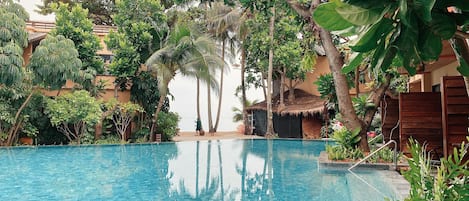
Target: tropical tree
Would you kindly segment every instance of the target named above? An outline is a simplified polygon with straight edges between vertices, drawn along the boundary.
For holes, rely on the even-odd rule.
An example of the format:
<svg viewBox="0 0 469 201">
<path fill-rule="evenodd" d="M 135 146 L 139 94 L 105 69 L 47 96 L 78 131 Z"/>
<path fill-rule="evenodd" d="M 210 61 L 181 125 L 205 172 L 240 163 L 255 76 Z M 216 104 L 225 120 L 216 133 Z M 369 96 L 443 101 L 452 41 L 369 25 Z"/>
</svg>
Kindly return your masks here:
<svg viewBox="0 0 469 201">
<path fill-rule="evenodd" d="M 25 28 L 25 20 L 29 17 L 22 7 L 18 8 L 18 5 L 9 0 L 2 0 L 0 3 L 0 14 L 1 18 L 0 27 L 0 48 L 0 84 L 6 86 L 11 86 L 16 83 L 21 82 L 24 76 L 23 65 L 23 48 L 27 46 L 28 42 L 28 34 Z"/>
<path fill-rule="evenodd" d="M 258 11 L 263 14 L 269 17 L 269 31 L 267 36 L 268 40 L 268 57 L 267 80 L 267 91 L 266 95 L 267 109 L 267 125 L 266 136 L 273 136 L 274 134 L 273 124 L 272 103 L 272 81 L 273 69 L 274 49 L 273 45 L 274 45 L 275 19 L 276 21 L 276 5 L 277 1 L 254 1 L 248 0 L 250 1 L 243 1 L 242 4 L 249 9 Z"/>
<path fill-rule="evenodd" d="M 208 15 L 207 20 L 209 32 L 219 40 L 221 41 L 221 59 L 225 62 L 225 56 L 227 43 L 229 44 L 231 56 L 235 54 L 235 47 L 237 44 L 236 38 L 234 36 L 230 36 L 230 33 L 235 33 L 241 16 L 242 10 L 238 7 L 232 7 L 228 6 L 220 2 L 215 3 L 211 5 L 213 6 L 208 10 Z M 209 132 L 216 132 L 219 123 L 222 103 L 223 86 L 224 70 L 226 68 L 222 67 L 220 74 L 220 82 L 219 80 L 220 88 L 218 94 L 218 104 L 216 116 L 215 125 L 212 125 L 211 114 L 209 114 Z M 210 95 L 210 88 L 208 88 L 208 92 Z"/>
<path fill-rule="evenodd" d="M 79 72 L 82 65 L 77 48 L 76 50 L 72 40 L 68 39 L 61 35 L 56 36 L 48 35 L 45 39 L 41 41 L 39 45 L 34 52 L 30 60 L 29 69 L 34 72 L 34 83 L 36 83 L 43 88 L 53 90 L 57 90 L 64 86 L 67 80 L 74 80 L 79 76 Z"/>
<path fill-rule="evenodd" d="M 140 87 L 132 87 L 131 93 L 132 97 L 143 97 L 139 95 L 145 95 L 144 99 L 134 100 L 145 109 L 145 113 L 150 119 L 155 110 L 155 106 L 150 107 L 152 102 L 147 102 L 155 98 L 159 99 L 155 86 L 146 81 L 155 80 L 147 75 L 149 74 L 141 74 L 139 71 L 151 54 L 162 47 L 162 41 L 166 38 L 168 29 L 167 20 L 164 10 L 159 1 L 143 0 L 134 1 L 130 0 L 123 0 L 116 2 L 116 13 L 113 17 L 114 22 L 117 27 L 117 31 L 111 31 L 105 41 L 108 47 L 113 51 L 114 55 L 113 60 L 109 66 L 109 72 L 113 75 L 117 77 L 115 83 L 115 98 L 117 98 L 117 93 L 118 89 L 124 89 L 128 86 L 129 82 L 145 84 L 141 82 L 143 80 L 152 86 L 147 88 L 144 85 L 144 90 L 152 89 L 152 91 L 135 90 Z M 145 128 L 151 125 L 145 125 L 149 122 L 143 122 Z M 150 94 L 154 94 L 154 97 L 149 98 Z"/>
<path fill-rule="evenodd" d="M 287 0 L 290 6 L 298 12 L 319 35 L 329 61 L 330 67 L 335 80 L 340 112 L 345 120 L 346 127 L 352 130 L 360 127 L 361 142 L 360 146 L 365 152 L 369 150 L 366 137 L 366 132 L 376 111 L 376 107 L 367 111 L 363 119 L 358 118 L 349 95 L 347 82 L 344 73 L 354 70 L 362 61 L 369 60 L 370 68 L 382 71 L 384 76 L 380 77 L 381 83 L 369 96 L 369 100 L 376 106 L 389 86 L 393 74 L 385 73 L 389 67 L 402 65 L 410 74 L 414 74 L 420 65 L 437 59 L 441 50 L 441 40 L 464 34 L 460 31 L 456 31 L 457 25 L 462 26 L 467 25 L 468 19 L 464 16 L 468 10 L 467 2 L 441 1 L 419 1 L 415 3 L 408 1 L 399 1 L 395 2 L 387 1 L 374 4 L 364 0 L 339 2 L 341 1 L 334 1 L 322 4 L 319 0 L 315 0 L 309 3 L 304 3 L 293 0 Z M 344 62 L 338 50 L 334 45 L 330 31 L 338 31 L 347 30 L 348 35 L 358 35 L 357 40 L 351 47 L 354 51 L 359 52 L 342 71 Z M 468 68 L 463 59 L 459 59 L 461 64 L 459 69 L 461 73 L 466 74 Z M 462 12 L 456 13 L 447 12 L 447 8 L 452 6 L 457 8 Z"/>
<path fill-rule="evenodd" d="M 28 68 L 23 68 L 23 49 L 27 44 L 27 34 L 24 21 L 28 15 L 21 6 L 10 1 L 1 1 L 0 14 L 4 20 L 0 23 L 0 28 L 2 36 L 0 38 L 0 83 L 2 102 L 6 104 L 2 109 L 1 122 L 3 126 L 1 133 L 5 141 L 1 144 L 11 145 L 17 137 L 19 132 L 33 133 L 37 132 L 29 120 L 30 115 L 24 114 L 23 110 L 27 109 L 32 111 L 28 104 L 34 96 L 37 86 L 57 88 L 64 84 L 66 79 L 70 79 L 81 65 L 77 52 L 72 41 L 66 39 L 62 36 L 58 37 L 48 37 L 39 44 L 30 61 Z M 5 128 L 9 128 L 7 134 L 4 133 Z"/>
<path fill-rule="evenodd" d="M 126 142 L 127 140 L 126 132 L 128 127 L 133 119 L 139 112 L 143 112 L 143 108 L 138 105 L 131 102 L 123 103 L 118 102 L 116 99 L 112 99 L 104 103 L 104 108 L 108 111 L 110 111 L 108 116 L 112 121 L 121 140 L 121 142 Z"/>
<path fill-rule="evenodd" d="M 75 142 L 80 145 L 82 138 L 90 127 L 97 123 L 100 119 L 102 111 L 100 107 L 100 103 L 93 97 L 90 96 L 89 92 L 82 90 L 56 97 L 56 99 L 50 99 L 46 101 L 46 108 L 45 112 L 51 120 L 51 124 L 57 127 L 58 130 L 65 135 L 70 142 Z"/>
<path fill-rule="evenodd" d="M 80 75 L 74 81 L 80 85 L 79 87 L 90 92 L 99 92 L 94 88 L 98 87 L 94 81 L 97 74 L 102 74 L 104 71 L 104 63 L 101 57 L 97 56 L 97 52 L 101 47 L 99 39 L 93 32 L 93 24 L 91 20 L 87 18 L 88 14 L 88 10 L 82 8 L 80 4 L 75 5 L 69 9 L 67 4 L 56 5 L 53 7 L 56 14 L 56 28 L 51 31 L 51 35 L 62 35 L 73 41 L 78 52 L 79 58 L 82 63 Z M 92 94 L 94 97 L 98 96 L 98 94 Z"/>
<path fill-rule="evenodd" d="M 146 63 L 149 70 L 154 72 L 157 74 L 160 97 L 153 119 L 150 133 L 153 134 L 156 129 L 156 124 L 159 112 L 163 104 L 168 91 L 169 82 L 174 78 L 177 73 L 180 73 L 185 76 L 194 77 L 198 77 L 211 86 L 216 88 L 218 85 L 213 77 L 215 73 L 220 67 L 222 62 L 216 53 L 215 46 L 212 39 L 206 35 L 198 32 L 196 27 L 191 29 L 190 26 L 180 22 L 174 26 L 166 40 L 164 42 L 164 47 L 153 53 Z"/>
<path fill-rule="evenodd" d="M 234 112 L 232 119 L 233 119 L 233 122 L 238 122 L 244 120 L 244 110 L 237 107 L 232 107 L 232 112 Z M 243 99 L 241 96 L 240 101 L 243 104 L 241 105 L 245 105 L 245 107 L 248 107 L 258 103 L 260 101 L 256 100 L 250 101 L 249 100 L 243 101 Z M 244 121 L 243 122 L 244 124 Z"/>
</svg>

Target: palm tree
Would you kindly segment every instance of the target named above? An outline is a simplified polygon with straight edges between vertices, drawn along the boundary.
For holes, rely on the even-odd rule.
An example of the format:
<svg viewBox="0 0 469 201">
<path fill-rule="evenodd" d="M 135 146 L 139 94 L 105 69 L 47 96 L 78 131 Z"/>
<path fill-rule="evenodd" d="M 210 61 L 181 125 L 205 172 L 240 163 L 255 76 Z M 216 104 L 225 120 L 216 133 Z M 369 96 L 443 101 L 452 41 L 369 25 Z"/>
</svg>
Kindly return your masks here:
<svg viewBox="0 0 469 201">
<path fill-rule="evenodd" d="M 208 15 L 208 20 L 209 32 L 220 40 L 221 40 L 221 57 L 223 61 L 225 61 L 226 43 L 228 42 L 230 46 L 230 53 L 234 54 L 234 49 L 236 41 L 234 37 L 230 37 L 229 32 L 235 32 L 238 24 L 241 12 L 241 8 L 233 8 L 228 6 L 221 2 L 213 3 L 213 7 L 209 10 Z M 219 123 L 221 110 L 223 89 L 224 69 L 222 67 L 220 75 L 220 88 L 218 94 L 218 105 L 215 123 L 214 127 L 210 124 L 211 120 L 211 114 L 209 114 L 209 132 L 216 132 Z M 210 88 L 208 92 L 210 95 Z M 210 113 L 212 111 L 209 109 Z"/>
<path fill-rule="evenodd" d="M 236 107 L 232 107 L 232 111 L 234 112 L 233 117 L 233 122 L 238 122 L 245 119 L 244 115 L 245 113 L 245 107 L 248 107 L 258 103 L 260 101 L 256 100 L 251 101 L 247 100 L 242 100 L 245 98 L 241 97 L 240 100 L 240 101 L 242 104 L 242 109 Z M 244 121 L 243 122 L 244 124 Z"/>
<path fill-rule="evenodd" d="M 214 88 L 219 87 L 213 76 L 221 65 L 222 61 L 216 53 L 214 42 L 210 37 L 197 31 L 197 27 L 190 27 L 186 24 L 178 22 L 175 25 L 164 42 L 163 48 L 153 53 L 146 62 L 146 65 L 150 71 L 156 72 L 160 94 L 160 98 L 152 122 L 150 134 L 153 134 L 156 129 L 156 124 L 160 110 L 168 93 L 168 86 L 170 81 L 174 78 L 177 73 L 181 73 L 183 76 L 194 77 L 198 77 L 203 81 L 207 83 Z"/>
</svg>

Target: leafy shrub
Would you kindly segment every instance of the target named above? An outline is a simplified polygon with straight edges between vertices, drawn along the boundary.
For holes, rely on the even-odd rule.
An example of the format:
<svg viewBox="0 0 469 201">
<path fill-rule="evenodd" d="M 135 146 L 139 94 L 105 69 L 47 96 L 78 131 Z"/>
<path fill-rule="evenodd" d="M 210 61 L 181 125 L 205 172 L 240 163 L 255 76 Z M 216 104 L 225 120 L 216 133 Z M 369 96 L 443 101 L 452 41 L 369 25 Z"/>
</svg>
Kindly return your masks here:
<svg viewBox="0 0 469 201">
<path fill-rule="evenodd" d="M 158 117 L 157 128 L 156 133 L 158 133 L 162 134 L 162 141 L 171 141 L 173 136 L 175 136 L 177 132 L 178 125 L 180 118 L 178 114 L 173 112 L 160 112 Z"/>
<path fill-rule="evenodd" d="M 121 140 L 119 136 L 115 135 L 109 135 L 107 136 L 103 136 L 102 138 L 95 141 L 95 144 L 117 144 L 126 143 L 126 142 Z"/>
<path fill-rule="evenodd" d="M 404 177 L 409 181 L 411 188 L 409 197 L 404 200 L 409 201 L 441 201 L 445 200 L 458 201 L 468 200 L 469 196 L 469 172 L 468 165 L 469 161 L 464 162 L 463 159 L 467 151 L 464 142 L 459 150 L 455 148 L 453 154 L 446 159 L 442 158 L 440 161 L 441 165 L 436 168 L 436 174 L 435 176 L 431 164 L 431 156 L 426 151 L 426 145 L 421 146 L 416 140 L 411 139 L 409 142 L 410 151 L 412 158 L 407 158 L 407 160 L 411 169 L 403 173 Z"/>
<path fill-rule="evenodd" d="M 345 160 L 343 159 L 357 160 L 364 157 L 364 156 L 363 152 L 359 149 L 356 149 L 346 148 L 342 146 L 335 146 L 327 145 L 326 147 L 326 151 L 328 154 L 328 158 L 331 160 Z"/>
<path fill-rule="evenodd" d="M 337 130 L 335 130 L 332 136 L 332 138 L 336 141 L 339 146 L 342 146 L 346 148 L 347 149 L 351 149 L 356 148 L 361 138 L 359 135 L 359 129 L 355 130 L 352 132 L 348 130 L 344 127 L 341 128 Z"/>
</svg>

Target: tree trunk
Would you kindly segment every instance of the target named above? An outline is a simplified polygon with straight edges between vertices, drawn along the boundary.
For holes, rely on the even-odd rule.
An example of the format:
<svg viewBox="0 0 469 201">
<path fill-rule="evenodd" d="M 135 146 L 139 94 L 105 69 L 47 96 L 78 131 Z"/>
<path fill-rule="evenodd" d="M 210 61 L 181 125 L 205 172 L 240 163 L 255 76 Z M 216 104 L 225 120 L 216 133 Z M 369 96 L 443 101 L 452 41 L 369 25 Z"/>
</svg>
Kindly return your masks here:
<svg viewBox="0 0 469 201">
<path fill-rule="evenodd" d="M 295 99 L 295 86 L 293 86 L 293 80 L 291 79 L 288 81 L 290 82 L 289 86 L 290 84 L 289 88 L 288 101 L 291 103 L 293 103 Z"/>
<path fill-rule="evenodd" d="M 362 150 L 369 153 L 369 148 L 367 139 L 366 130 L 362 129 L 364 127 L 359 119 L 353 106 L 349 92 L 349 88 L 346 77 L 341 71 L 342 66 L 344 64 L 339 52 L 335 46 L 332 40 L 331 33 L 321 28 L 318 28 L 319 30 L 322 43 L 326 51 L 326 55 L 328 59 L 329 63 L 330 69 L 332 73 L 334 80 L 336 92 L 339 105 L 339 111 L 342 116 L 344 120 L 344 125 L 350 130 L 361 129 L 360 134 L 361 139 L 359 145 Z"/>
<path fill-rule="evenodd" d="M 312 13 L 317 6 L 321 3 L 319 0 L 314 0 L 309 8 L 305 8 L 304 6 L 293 0 L 287 0 L 287 3 L 300 15 L 308 21 L 312 29 L 318 33 L 319 33 L 320 38 L 328 59 L 330 69 L 334 78 L 335 86 L 339 107 L 339 111 L 345 121 L 342 123 L 350 130 L 360 129 L 360 135 L 361 139 L 359 145 L 362 150 L 369 153 L 369 148 L 367 140 L 366 130 L 362 129 L 366 127 L 356 114 L 349 92 L 348 84 L 345 75 L 341 74 L 341 69 L 344 63 L 337 48 L 335 47 L 330 33 L 322 28 L 315 25 L 315 23 L 312 19 Z"/>
<path fill-rule="evenodd" d="M 215 133 L 217 130 L 220 118 L 221 109 L 222 103 L 223 83 L 224 74 L 224 70 L 225 52 L 225 40 L 223 40 L 222 43 L 222 56 L 223 66 L 220 73 L 220 84 L 219 95 L 217 112 L 214 129 Z"/>
<path fill-rule="evenodd" d="M 270 39 L 269 58 L 268 72 L 267 85 L 267 122 L 266 137 L 273 137 L 274 134 L 272 112 L 272 84 L 273 62 L 273 44 L 274 34 L 275 12 L 275 6 L 273 6 L 272 9 L 272 15 L 270 19 L 269 34 Z"/>
<path fill-rule="evenodd" d="M 244 133 L 245 135 L 249 134 L 253 134 L 251 132 L 251 126 L 248 118 L 248 114 L 246 110 L 247 105 L 247 101 L 245 83 L 245 69 L 246 55 L 246 51 L 242 46 L 241 49 L 241 80 L 242 100 L 242 109 L 243 115 Z"/>
<path fill-rule="evenodd" d="M 165 100 L 167 92 L 166 93 L 167 89 L 160 94 L 160 98 L 155 112 L 152 121 L 152 125 L 150 131 L 150 141 L 154 141 L 155 139 L 154 137 L 156 133 L 155 134 L 157 127 L 157 123 L 159 112 L 160 112 Z M 166 86 L 168 86 L 167 83 Z"/>
<path fill-rule="evenodd" d="M 197 116 L 197 119 L 201 119 L 200 112 L 200 80 L 198 76 L 197 78 L 197 84 L 196 89 L 197 87 L 196 96 L 197 101 L 196 99 Z"/>
<path fill-rule="evenodd" d="M 17 129 L 19 125 L 17 125 L 18 120 L 21 113 L 24 109 L 29 103 L 31 99 L 34 92 L 34 90 L 31 91 L 31 92 L 15 114 L 15 118 L 14 119 L 13 124 L 9 131 L 7 140 L 6 144 L 7 146 L 11 146 L 13 143 L 13 139 L 15 139 L 17 134 L 18 129 Z"/>
<path fill-rule="evenodd" d="M 215 132 L 213 126 L 212 116 L 211 107 L 211 89 L 209 84 L 207 84 L 207 97 L 208 101 L 207 99 L 208 109 L 208 119 L 209 133 L 213 133 Z"/>
</svg>

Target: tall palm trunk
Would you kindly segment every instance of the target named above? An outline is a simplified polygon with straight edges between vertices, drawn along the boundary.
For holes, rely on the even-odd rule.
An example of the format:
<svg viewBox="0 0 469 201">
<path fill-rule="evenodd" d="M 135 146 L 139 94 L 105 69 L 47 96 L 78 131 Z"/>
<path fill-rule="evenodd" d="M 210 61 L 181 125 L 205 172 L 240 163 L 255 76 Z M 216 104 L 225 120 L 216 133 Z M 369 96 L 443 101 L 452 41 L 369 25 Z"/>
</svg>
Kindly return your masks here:
<svg viewBox="0 0 469 201">
<path fill-rule="evenodd" d="M 274 134 L 273 124 L 272 103 L 272 84 L 273 62 L 273 44 L 274 34 L 275 12 L 275 4 L 272 8 L 272 15 L 270 19 L 269 34 L 270 39 L 269 58 L 268 70 L 267 87 L 267 123 L 266 136 L 271 138 Z"/>
<path fill-rule="evenodd" d="M 242 100 L 242 106 L 243 118 L 244 130 L 244 134 L 252 134 L 251 131 L 251 126 L 248 118 L 248 114 L 246 110 L 247 99 L 246 95 L 245 80 L 245 69 L 246 55 L 246 51 L 242 46 L 241 48 L 241 80 Z"/>
<path fill-rule="evenodd" d="M 200 81 L 199 77 L 195 78 L 197 79 L 197 84 L 196 89 L 197 87 L 196 96 L 196 100 L 197 98 L 196 102 L 197 106 L 196 104 L 197 112 L 197 119 L 201 119 L 200 110 Z"/>
<path fill-rule="evenodd" d="M 214 129 L 215 133 L 217 130 L 217 129 L 219 122 L 221 110 L 222 102 L 223 85 L 224 71 L 225 51 L 225 39 L 222 39 L 222 58 L 221 58 L 223 62 L 223 66 L 221 69 L 220 74 L 220 87 L 219 92 L 218 107 L 217 112 Z"/>
<path fill-rule="evenodd" d="M 212 113 L 211 108 L 211 89 L 209 84 L 207 84 L 207 97 L 208 101 L 207 99 L 208 109 L 208 119 L 209 133 L 214 133 L 215 131 L 213 127 Z"/>
</svg>

